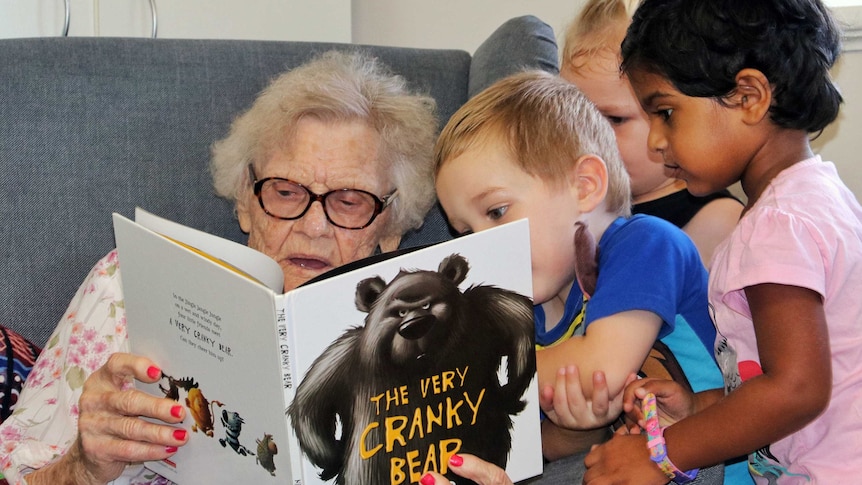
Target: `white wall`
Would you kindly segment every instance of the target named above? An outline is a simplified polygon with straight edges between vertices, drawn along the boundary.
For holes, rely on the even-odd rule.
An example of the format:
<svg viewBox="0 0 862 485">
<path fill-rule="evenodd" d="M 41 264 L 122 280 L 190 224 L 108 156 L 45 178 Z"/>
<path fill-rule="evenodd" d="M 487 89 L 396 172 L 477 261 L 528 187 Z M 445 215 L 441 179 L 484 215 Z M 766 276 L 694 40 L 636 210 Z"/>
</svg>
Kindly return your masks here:
<svg viewBox="0 0 862 485">
<path fill-rule="evenodd" d="M 163 38 L 212 38 L 351 42 L 351 0 L 153 0 L 156 12 L 157 36 Z M 69 36 L 95 36 L 150 37 L 153 33 L 153 11 L 150 0 L 70 0 Z M 0 38 L 35 37 L 55 37 L 62 35 L 65 17 L 65 0 L 0 0 Z"/>
<path fill-rule="evenodd" d="M 583 5 L 586 0 L 352 0 L 352 27 L 354 43 L 413 47 L 462 49 L 472 53 L 479 44 L 499 25 L 510 18 L 526 14 L 535 15 L 553 27 L 558 36 Z M 862 5 L 862 0 L 824 0 L 828 6 Z"/>
<path fill-rule="evenodd" d="M 820 137 L 812 143 L 814 148 L 824 159 L 833 161 L 837 166 L 840 174 L 847 185 L 856 195 L 858 200 L 862 201 L 862 86 L 859 81 L 862 77 L 862 7 L 836 8 L 839 19 L 845 22 L 845 51 L 837 64 L 833 69 L 833 75 L 844 96 L 844 102 L 836 122 L 829 126 Z"/>
<path fill-rule="evenodd" d="M 461 49 L 472 53 L 481 42 L 502 23 L 513 17 L 528 14 L 535 15 L 553 27 L 556 32 L 561 32 L 566 24 L 577 12 L 583 3 L 579 0 L 352 0 L 352 27 L 353 43 L 416 47 Z"/>
<path fill-rule="evenodd" d="M 583 4 L 582 0 L 352 0 L 353 43 L 417 47 L 462 49 L 471 52 L 498 26 L 511 17 L 532 13 L 553 27 L 558 39 L 565 28 Z M 833 123 L 813 145 L 824 158 L 835 162 L 843 179 L 858 197 L 862 200 L 862 85 L 859 81 L 862 77 L 862 7 L 836 8 L 839 17 L 848 24 L 846 31 L 848 38 L 844 45 L 848 50 L 834 70 L 834 75 L 845 97 L 845 102 L 837 122 Z M 828 0 L 827 4 L 838 6 L 862 4 L 861 0 Z"/>
<path fill-rule="evenodd" d="M 65 21 L 65 5 L 64 0 L 0 0 L 0 38 L 12 38 L 37 36 L 44 37 L 60 36 L 63 32 Z M 70 18 L 68 35 L 72 36 L 85 35 L 92 35 L 94 27 L 93 22 L 93 0 L 70 0 L 71 10 L 78 12 L 75 16 L 74 21 Z"/>
</svg>

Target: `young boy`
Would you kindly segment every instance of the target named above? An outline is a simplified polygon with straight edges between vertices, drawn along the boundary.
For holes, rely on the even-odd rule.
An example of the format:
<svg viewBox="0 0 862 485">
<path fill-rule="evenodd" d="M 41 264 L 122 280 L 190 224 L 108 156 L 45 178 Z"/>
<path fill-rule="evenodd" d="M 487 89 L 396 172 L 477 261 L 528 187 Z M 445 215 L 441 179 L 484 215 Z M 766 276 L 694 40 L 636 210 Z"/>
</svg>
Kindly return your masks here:
<svg viewBox="0 0 862 485">
<path fill-rule="evenodd" d="M 455 113 L 442 132 L 435 149 L 437 194 L 451 224 L 460 233 L 478 231 L 525 217 L 530 221 L 536 337 L 541 349 L 537 353 L 539 387 L 545 392 L 555 386 L 560 394 L 559 382 L 575 373 L 586 397 L 592 396 L 595 373 L 604 371 L 608 395 L 617 397 L 630 375 L 641 369 L 651 352 L 662 353 L 650 363 L 660 363 L 665 376 L 700 390 L 722 382 L 711 349 L 715 334 L 706 305 L 707 277 L 695 246 L 685 234 L 666 221 L 646 215 L 629 216 L 631 195 L 628 176 L 621 161 L 610 124 L 575 86 L 555 76 L 538 72 L 525 72 L 503 79 L 476 96 Z M 598 245 L 598 275 L 593 293 L 585 296 L 576 280 L 575 265 L 596 256 L 590 253 L 576 258 L 576 251 L 591 253 L 575 247 L 576 223 L 585 224 Z M 543 451 L 550 460 L 577 452 L 572 435 L 546 419 L 543 425 Z M 593 428 L 613 422 L 617 415 L 611 412 L 577 428 Z M 564 411 L 554 405 L 552 420 Z"/>
</svg>

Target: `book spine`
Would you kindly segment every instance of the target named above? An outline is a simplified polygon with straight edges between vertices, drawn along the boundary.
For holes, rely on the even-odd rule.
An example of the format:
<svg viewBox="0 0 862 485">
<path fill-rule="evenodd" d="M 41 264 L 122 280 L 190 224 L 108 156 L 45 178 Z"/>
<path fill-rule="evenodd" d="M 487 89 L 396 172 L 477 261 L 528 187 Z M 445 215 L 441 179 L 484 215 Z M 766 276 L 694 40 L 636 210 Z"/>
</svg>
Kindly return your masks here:
<svg viewBox="0 0 862 485">
<path fill-rule="evenodd" d="M 288 325 L 286 314 L 286 298 L 281 298 L 282 305 L 277 310 L 277 326 L 282 372 L 282 382 L 284 393 L 285 411 L 284 415 L 288 430 L 287 434 L 289 442 L 287 445 L 291 470 L 291 485 L 303 485 L 304 481 L 301 451 L 298 440 L 295 438 L 288 413 L 288 408 L 294 399 L 296 385 L 294 367 L 295 369 L 294 343 L 293 334 Z"/>
</svg>

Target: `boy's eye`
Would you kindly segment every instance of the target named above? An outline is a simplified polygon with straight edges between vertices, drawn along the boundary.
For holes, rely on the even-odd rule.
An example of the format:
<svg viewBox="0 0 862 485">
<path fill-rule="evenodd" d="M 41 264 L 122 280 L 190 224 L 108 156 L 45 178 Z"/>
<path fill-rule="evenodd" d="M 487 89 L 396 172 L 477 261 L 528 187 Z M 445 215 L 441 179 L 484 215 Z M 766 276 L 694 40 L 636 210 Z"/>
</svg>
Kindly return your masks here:
<svg viewBox="0 0 862 485">
<path fill-rule="evenodd" d="M 626 122 L 627 118 L 622 117 L 618 116 L 606 116 L 606 118 L 610 123 L 612 125 L 617 126 L 615 125 L 620 125 Z"/>
<path fill-rule="evenodd" d="M 487 211 L 487 215 L 490 219 L 495 221 L 500 219 L 504 216 L 508 209 L 508 206 L 500 206 Z"/>
</svg>

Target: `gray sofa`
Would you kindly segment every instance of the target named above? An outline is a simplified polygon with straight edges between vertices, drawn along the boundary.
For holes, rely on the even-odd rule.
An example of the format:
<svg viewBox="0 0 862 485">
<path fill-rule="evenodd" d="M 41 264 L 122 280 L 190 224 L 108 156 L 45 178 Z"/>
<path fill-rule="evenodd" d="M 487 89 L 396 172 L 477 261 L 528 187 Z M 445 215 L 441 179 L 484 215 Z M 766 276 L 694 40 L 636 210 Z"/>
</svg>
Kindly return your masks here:
<svg viewBox="0 0 862 485">
<path fill-rule="evenodd" d="M 557 52 L 552 29 L 533 16 L 514 18 L 495 31 L 472 56 L 462 51 L 310 43 L 219 40 L 164 40 L 117 38 L 48 38 L 0 40 L 0 239 L 3 245 L 0 321 L 42 347 L 92 264 L 113 247 L 112 211 L 131 216 L 135 205 L 200 229 L 244 243 L 230 204 L 213 195 L 207 169 L 211 143 L 224 136 L 233 117 L 248 107 L 257 93 L 276 75 L 329 48 L 369 50 L 417 89 L 436 97 L 441 126 L 468 97 L 502 76 L 523 68 L 541 68 L 556 72 Z M 422 228 L 404 237 L 403 246 L 432 243 L 451 237 L 438 209 L 432 210 Z"/>
</svg>

